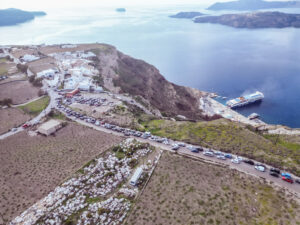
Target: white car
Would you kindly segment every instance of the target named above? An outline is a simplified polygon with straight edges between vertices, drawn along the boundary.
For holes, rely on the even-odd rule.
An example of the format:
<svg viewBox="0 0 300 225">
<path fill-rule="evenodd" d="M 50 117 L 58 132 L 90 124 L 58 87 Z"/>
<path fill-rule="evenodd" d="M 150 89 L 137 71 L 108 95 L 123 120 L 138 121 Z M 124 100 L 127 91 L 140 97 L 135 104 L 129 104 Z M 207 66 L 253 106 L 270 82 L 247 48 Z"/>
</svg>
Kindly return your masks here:
<svg viewBox="0 0 300 225">
<path fill-rule="evenodd" d="M 203 155 L 211 157 L 215 156 L 214 155 L 214 153 L 210 151 L 205 151 L 204 150 Z"/>
<path fill-rule="evenodd" d="M 261 172 L 265 172 L 265 167 L 263 166 L 255 166 L 255 169 Z"/>
<path fill-rule="evenodd" d="M 235 158 L 230 161 L 235 164 L 240 164 L 240 160 L 237 158 Z"/>
<path fill-rule="evenodd" d="M 226 160 L 226 159 L 225 155 L 221 154 L 217 156 L 217 159 Z"/>
<path fill-rule="evenodd" d="M 17 128 L 12 128 L 11 131 L 13 132 L 17 131 Z"/>
</svg>

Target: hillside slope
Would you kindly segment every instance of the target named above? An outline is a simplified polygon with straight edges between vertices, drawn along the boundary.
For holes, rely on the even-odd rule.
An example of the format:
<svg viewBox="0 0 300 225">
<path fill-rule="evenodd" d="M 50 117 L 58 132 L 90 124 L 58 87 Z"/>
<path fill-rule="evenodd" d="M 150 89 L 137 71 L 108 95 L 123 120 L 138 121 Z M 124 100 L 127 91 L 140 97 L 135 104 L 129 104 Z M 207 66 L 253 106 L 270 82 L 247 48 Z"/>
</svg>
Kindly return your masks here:
<svg viewBox="0 0 300 225">
<path fill-rule="evenodd" d="M 118 51 L 116 48 L 106 45 L 102 45 L 92 51 L 98 56 L 93 58 L 96 65 L 100 72 L 102 84 L 105 88 L 115 93 L 127 93 L 133 96 L 137 96 L 141 97 L 152 106 L 158 109 L 164 115 L 173 116 L 182 115 L 190 119 L 198 120 L 202 118 L 201 112 L 199 109 L 199 97 L 206 94 L 206 93 L 190 88 L 174 84 L 166 80 L 155 67 L 141 60 L 135 59 Z"/>
</svg>

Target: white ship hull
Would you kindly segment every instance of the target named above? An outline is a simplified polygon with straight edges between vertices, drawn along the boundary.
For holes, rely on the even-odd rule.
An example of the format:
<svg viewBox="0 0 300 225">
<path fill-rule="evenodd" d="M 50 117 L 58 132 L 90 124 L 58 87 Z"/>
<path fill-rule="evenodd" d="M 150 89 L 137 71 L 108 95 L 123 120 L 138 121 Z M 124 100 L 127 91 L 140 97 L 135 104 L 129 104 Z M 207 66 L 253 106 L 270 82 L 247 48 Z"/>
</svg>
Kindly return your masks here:
<svg viewBox="0 0 300 225">
<path fill-rule="evenodd" d="M 228 106 L 231 108 L 235 108 L 240 107 L 251 104 L 256 102 L 263 101 L 261 100 L 265 97 L 264 96 L 261 92 L 255 92 L 255 93 L 248 95 L 244 96 L 234 99 L 227 101 L 226 104 Z"/>
</svg>

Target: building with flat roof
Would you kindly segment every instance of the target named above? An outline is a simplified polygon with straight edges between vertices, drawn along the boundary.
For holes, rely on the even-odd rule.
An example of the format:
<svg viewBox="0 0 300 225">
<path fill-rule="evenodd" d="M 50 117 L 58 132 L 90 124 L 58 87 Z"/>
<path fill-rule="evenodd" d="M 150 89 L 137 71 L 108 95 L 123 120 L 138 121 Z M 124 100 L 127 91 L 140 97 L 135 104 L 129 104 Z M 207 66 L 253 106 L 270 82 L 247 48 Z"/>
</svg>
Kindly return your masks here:
<svg viewBox="0 0 300 225">
<path fill-rule="evenodd" d="M 54 133 L 59 129 L 62 127 L 62 122 L 59 122 L 61 121 L 51 119 L 51 120 L 48 121 L 44 123 L 38 128 L 38 132 L 47 136 L 48 136 Z"/>
<path fill-rule="evenodd" d="M 140 167 L 138 167 L 133 175 L 130 180 L 130 184 L 133 186 L 137 185 L 138 181 L 141 176 L 143 172 L 143 169 Z"/>
</svg>

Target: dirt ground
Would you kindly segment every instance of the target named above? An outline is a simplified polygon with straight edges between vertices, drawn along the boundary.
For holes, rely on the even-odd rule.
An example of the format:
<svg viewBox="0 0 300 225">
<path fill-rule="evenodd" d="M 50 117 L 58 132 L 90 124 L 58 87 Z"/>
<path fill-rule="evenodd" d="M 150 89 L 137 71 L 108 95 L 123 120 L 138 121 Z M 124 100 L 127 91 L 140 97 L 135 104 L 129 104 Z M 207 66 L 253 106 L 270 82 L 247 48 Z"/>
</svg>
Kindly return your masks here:
<svg viewBox="0 0 300 225">
<path fill-rule="evenodd" d="M 21 110 L 17 108 L 7 108 L 5 109 L 0 109 L 0 134 L 4 133 L 11 129 L 11 128 L 16 127 L 24 123 L 30 119 L 30 116 L 26 114 Z"/>
<path fill-rule="evenodd" d="M 1 195 L 0 200 L 0 221 L 2 216 L 4 221 L 8 222 L 23 211 L 50 192 L 64 180 L 70 176 L 86 163 L 115 144 L 120 142 L 123 138 L 114 136 L 71 123 L 57 132 L 54 136 L 45 137 L 40 135 L 31 137 L 24 132 L 15 135 L 0 141 L 0 191 Z"/>
<path fill-rule="evenodd" d="M 262 180 L 253 177 L 228 168 L 197 161 L 165 152 L 147 186 L 133 208 L 126 224 L 144 225 L 183 224 L 189 225 L 194 224 L 226 224 L 230 225 L 237 224 L 276 224 L 280 225 L 289 224 L 299 224 L 300 218 L 300 207 L 291 194 L 287 195 L 281 190 L 276 190 Z"/>
<path fill-rule="evenodd" d="M 54 58 L 48 57 L 46 57 L 35 61 L 34 61 L 27 63 L 27 64 L 29 68 L 33 73 L 37 73 L 42 71 L 45 70 L 50 69 L 56 67 L 55 61 L 56 62 Z"/>
<path fill-rule="evenodd" d="M 27 81 L 16 81 L 14 82 L 2 84 L 0 86 L 0 99 L 8 98 L 12 99 L 13 104 L 20 104 L 28 102 L 30 100 L 38 97 L 38 93 L 39 89 L 33 86 Z"/>
</svg>

